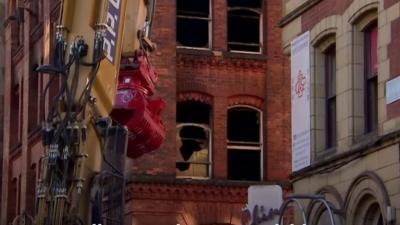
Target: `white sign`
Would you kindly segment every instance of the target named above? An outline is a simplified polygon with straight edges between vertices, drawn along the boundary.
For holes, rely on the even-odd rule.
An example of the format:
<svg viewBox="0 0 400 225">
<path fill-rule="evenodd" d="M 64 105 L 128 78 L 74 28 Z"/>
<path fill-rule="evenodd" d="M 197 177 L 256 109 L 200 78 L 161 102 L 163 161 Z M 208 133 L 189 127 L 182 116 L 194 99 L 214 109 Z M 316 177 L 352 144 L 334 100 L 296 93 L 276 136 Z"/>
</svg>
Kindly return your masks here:
<svg viewBox="0 0 400 225">
<path fill-rule="evenodd" d="M 311 131 L 310 108 L 311 104 L 310 95 L 311 91 L 310 90 L 311 79 L 310 72 L 310 33 L 306 32 L 291 42 L 291 81 L 292 125 L 292 172 L 297 171 L 310 165 L 311 147 Z"/>
<path fill-rule="evenodd" d="M 394 102 L 400 99 L 400 76 L 386 82 L 386 104 L 389 104 Z"/>
<path fill-rule="evenodd" d="M 279 210 L 283 202 L 283 195 L 282 188 L 277 185 L 257 185 L 253 186 L 250 186 L 248 190 L 248 204 L 246 208 L 242 212 L 241 220 L 243 225 L 274 225 L 278 224 L 279 220 Z"/>
</svg>

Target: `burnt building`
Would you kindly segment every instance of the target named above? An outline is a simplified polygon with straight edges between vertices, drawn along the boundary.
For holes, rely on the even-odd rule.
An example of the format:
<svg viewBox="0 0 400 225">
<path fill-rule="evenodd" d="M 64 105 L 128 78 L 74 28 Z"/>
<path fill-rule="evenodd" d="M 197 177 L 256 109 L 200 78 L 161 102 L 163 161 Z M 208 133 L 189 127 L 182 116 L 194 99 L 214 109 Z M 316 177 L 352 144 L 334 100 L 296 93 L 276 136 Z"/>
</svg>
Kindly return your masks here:
<svg viewBox="0 0 400 225">
<path fill-rule="evenodd" d="M 265 184 L 279 184 L 287 191 L 290 187 L 287 182 L 291 166 L 289 61 L 281 53 L 282 42 L 281 29 L 277 26 L 282 14 L 282 2 L 277 0 L 198 0 L 194 1 L 180 0 L 157 0 L 150 38 L 158 47 L 151 55 L 150 60 L 157 70 L 159 78 L 156 95 L 166 100 L 167 107 L 162 116 L 167 132 L 167 139 L 160 149 L 132 161 L 127 172 L 126 205 L 126 217 L 129 224 L 232 224 L 240 224 L 241 210 L 247 203 L 247 189 L 250 185 Z M 24 213 L 33 216 L 35 209 L 34 203 L 39 161 L 43 151 L 40 139 L 40 129 L 44 111 L 48 110 L 49 98 L 44 99 L 44 109 L 39 106 L 44 87 L 50 78 L 46 75 L 38 76 L 34 69 L 39 65 L 50 61 L 49 57 L 60 10 L 60 0 L 40 0 L 28 1 L 6 0 L 5 5 L 5 18 L 4 83 L 2 164 L 1 224 L 9 224 L 15 217 Z M 49 90 L 50 96 L 60 87 L 54 81 Z"/>
<path fill-rule="evenodd" d="M 247 202 L 247 189 L 250 184 L 283 184 L 287 181 L 291 166 L 290 139 L 290 80 L 289 63 L 281 52 L 281 31 L 277 24 L 282 14 L 282 3 L 278 1 L 250 0 L 198 0 L 194 1 L 180 0 L 174 1 L 158 0 L 150 38 L 158 45 L 151 58 L 159 73 L 158 94 L 167 100 L 168 107 L 164 115 L 164 120 L 167 130 L 167 138 L 160 150 L 146 155 L 132 162 L 127 191 L 128 205 L 127 212 L 137 224 L 150 224 L 156 221 L 161 224 L 241 224 L 240 220 L 241 210 Z"/>
</svg>

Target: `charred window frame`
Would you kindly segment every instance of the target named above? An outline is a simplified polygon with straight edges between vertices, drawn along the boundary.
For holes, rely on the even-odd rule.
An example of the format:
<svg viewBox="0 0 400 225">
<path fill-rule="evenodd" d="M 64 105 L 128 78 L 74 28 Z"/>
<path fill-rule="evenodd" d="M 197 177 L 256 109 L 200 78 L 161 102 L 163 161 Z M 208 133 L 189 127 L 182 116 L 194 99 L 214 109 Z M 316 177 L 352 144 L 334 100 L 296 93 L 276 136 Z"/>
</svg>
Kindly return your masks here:
<svg viewBox="0 0 400 225">
<path fill-rule="evenodd" d="M 212 160 L 211 156 L 212 142 L 212 132 L 210 127 L 211 109 L 209 105 L 198 102 L 191 101 L 177 102 L 177 150 L 176 173 L 177 177 L 203 178 L 207 178 L 211 177 Z"/>
<path fill-rule="evenodd" d="M 378 99 L 377 93 L 378 89 L 377 80 L 377 71 L 378 66 L 377 61 L 377 45 L 378 47 L 377 38 L 377 32 L 378 32 L 376 23 L 374 23 L 365 30 L 364 35 L 364 52 L 365 50 L 364 58 L 365 62 L 364 66 L 365 88 L 364 106 L 365 114 L 365 133 L 369 133 L 377 130 L 378 118 Z"/>
<path fill-rule="evenodd" d="M 177 0 L 177 14 L 176 37 L 177 47 L 183 48 L 204 49 L 211 49 L 212 23 L 211 0 L 198 0 L 194 1 L 182 0 Z"/>
<path fill-rule="evenodd" d="M 336 146 L 337 137 L 336 114 L 337 105 L 336 102 L 336 50 L 335 46 L 331 46 L 325 53 L 325 81 L 326 103 L 326 148 L 328 149 Z"/>
<path fill-rule="evenodd" d="M 227 124 L 227 139 L 228 171 L 228 179 L 235 180 L 244 180 L 259 181 L 262 179 L 263 157 L 262 151 L 263 147 L 262 116 L 262 112 L 255 108 L 248 106 L 235 106 L 228 109 Z"/>
<path fill-rule="evenodd" d="M 261 0 L 228 0 L 228 50 L 231 52 L 258 53 L 262 53 L 263 31 L 263 27 L 262 23 L 263 19 L 262 12 L 262 4 Z"/>
</svg>

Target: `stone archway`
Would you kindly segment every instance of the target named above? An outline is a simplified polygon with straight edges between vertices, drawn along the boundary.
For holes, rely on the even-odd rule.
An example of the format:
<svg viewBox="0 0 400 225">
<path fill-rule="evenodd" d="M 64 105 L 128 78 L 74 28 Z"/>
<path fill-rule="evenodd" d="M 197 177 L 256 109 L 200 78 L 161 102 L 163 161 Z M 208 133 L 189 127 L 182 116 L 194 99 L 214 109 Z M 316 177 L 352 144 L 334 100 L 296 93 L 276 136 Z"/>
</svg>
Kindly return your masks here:
<svg viewBox="0 0 400 225">
<path fill-rule="evenodd" d="M 360 175 L 354 180 L 349 189 L 348 193 L 346 197 L 345 205 L 346 215 L 346 225 L 387 225 L 386 217 L 382 215 L 386 215 L 388 206 L 390 206 L 390 200 L 386 189 L 384 184 L 377 174 L 371 172 L 365 172 Z"/>
</svg>

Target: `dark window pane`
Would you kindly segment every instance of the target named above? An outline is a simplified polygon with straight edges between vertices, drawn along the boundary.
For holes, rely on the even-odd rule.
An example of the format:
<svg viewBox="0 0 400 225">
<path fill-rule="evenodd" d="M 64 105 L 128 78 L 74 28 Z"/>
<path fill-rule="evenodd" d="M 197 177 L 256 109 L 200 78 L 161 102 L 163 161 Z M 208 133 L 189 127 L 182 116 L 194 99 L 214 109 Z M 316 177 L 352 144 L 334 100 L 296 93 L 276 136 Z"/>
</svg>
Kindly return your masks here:
<svg viewBox="0 0 400 225">
<path fill-rule="evenodd" d="M 367 92 L 365 105 L 366 103 L 366 132 L 370 132 L 376 130 L 377 128 L 378 115 L 377 110 L 377 77 L 376 77 L 369 79 L 367 82 L 367 88 L 366 92 Z"/>
<path fill-rule="evenodd" d="M 365 108 L 365 132 L 367 133 L 373 131 L 377 129 L 378 114 L 377 105 L 377 26 L 374 22 L 365 32 L 364 47 L 365 55 L 365 69 L 364 73 L 365 81 L 365 96 L 364 100 Z"/>
<path fill-rule="evenodd" d="M 366 69 L 367 74 L 369 78 L 377 75 L 378 64 L 377 61 L 377 26 L 375 25 L 368 28 L 365 32 L 365 51 L 366 51 L 365 55 Z"/>
<path fill-rule="evenodd" d="M 336 95 L 336 51 L 335 46 L 333 46 L 326 52 L 325 57 L 325 66 L 326 80 L 326 84 L 327 92 L 326 93 L 328 98 Z"/>
<path fill-rule="evenodd" d="M 260 48 L 260 20 L 259 14 L 253 12 L 248 10 L 231 10 L 228 14 L 228 47 L 230 50 L 249 51 L 254 51 L 258 52 Z"/>
<path fill-rule="evenodd" d="M 184 101 L 186 102 L 181 102 L 177 103 L 177 115 L 176 119 L 177 123 L 189 123 L 210 124 L 210 115 L 211 109 L 209 105 L 197 102 L 191 101 Z"/>
<path fill-rule="evenodd" d="M 336 98 L 332 98 L 327 100 L 327 128 L 326 126 L 327 131 L 326 136 L 327 148 L 333 147 L 336 146 L 336 134 L 337 130 L 336 125 Z"/>
<path fill-rule="evenodd" d="M 240 150 L 228 149 L 228 179 L 237 180 L 241 180 L 260 181 L 260 151 Z"/>
<path fill-rule="evenodd" d="M 330 148 L 336 146 L 336 115 L 336 50 L 335 46 L 331 46 L 325 53 L 325 78 L 326 100 L 326 148 Z"/>
<path fill-rule="evenodd" d="M 194 16 L 206 17 L 207 19 L 209 16 L 209 0 L 197 0 L 193 1 L 187 0 L 177 0 L 177 15 Z"/>
<path fill-rule="evenodd" d="M 260 142 L 260 115 L 258 111 L 252 109 L 246 108 L 233 108 L 228 111 L 228 140 L 231 141 L 254 142 Z"/>
<path fill-rule="evenodd" d="M 228 6 L 231 7 L 246 7 L 257 8 L 261 8 L 261 0 L 228 0 Z"/>
<path fill-rule="evenodd" d="M 209 31 L 209 24 L 208 20 L 195 19 L 181 18 L 177 18 L 177 39 L 178 45 L 192 47 L 202 47 L 204 48 L 208 47 Z"/>
</svg>

